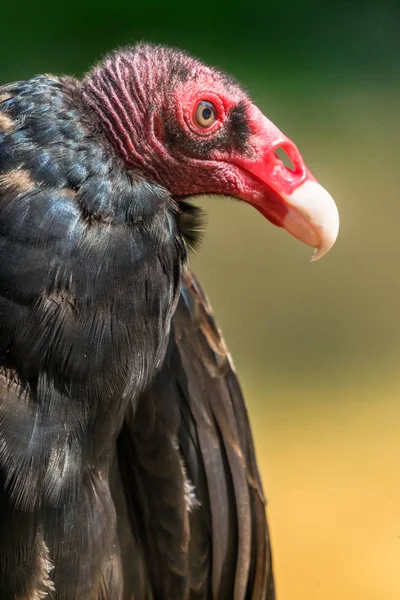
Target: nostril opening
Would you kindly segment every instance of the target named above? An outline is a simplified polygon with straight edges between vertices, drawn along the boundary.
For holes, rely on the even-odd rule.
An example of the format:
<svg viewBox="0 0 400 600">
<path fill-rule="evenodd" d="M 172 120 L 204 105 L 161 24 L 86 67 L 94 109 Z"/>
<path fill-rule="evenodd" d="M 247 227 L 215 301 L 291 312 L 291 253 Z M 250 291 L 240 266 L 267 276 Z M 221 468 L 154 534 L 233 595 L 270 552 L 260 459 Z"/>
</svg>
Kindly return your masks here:
<svg viewBox="0 0 400 600">
<path fill-rule="evenodd" d="M 293 162 L 284 148 L 280 146 L 276 149 L 275 154 L 279 160 L 283 163 L 286 168 L 293 172 L 297 170 Z"/>
</svg>

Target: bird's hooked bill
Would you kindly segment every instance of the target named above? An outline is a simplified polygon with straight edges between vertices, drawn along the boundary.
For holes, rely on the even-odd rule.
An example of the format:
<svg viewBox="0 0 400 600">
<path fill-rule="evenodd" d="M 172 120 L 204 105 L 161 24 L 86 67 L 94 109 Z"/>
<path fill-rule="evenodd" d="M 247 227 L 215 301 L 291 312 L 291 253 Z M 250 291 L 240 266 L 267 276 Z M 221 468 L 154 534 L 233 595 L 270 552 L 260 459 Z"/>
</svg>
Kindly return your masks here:
<svg viewBox="0 0 400 600">
<path fill-rule="evenodd" d="M 318 260 L 330 250 L 336 241 L 339 229 L 339 215 L 337 207 L 332 197 L 326 189 L 314 180 L 308 179 L 293 191 L 292 195 L 282 196 L 288 205 L 288 211 L 283 222 L 283 227 L 295 237 L 315 248 L 312 261 Z M 306 218 L 302 217 L 303 212 Z"/>
<path fill-rule="evenodd" d="M 337 207 L 331 195 L 316 180 L 306 166 L 295 144 L 289 139 L 252 104 L 250 116 L 254 143 L 254 155 L 250 157 L 240 157 L 232 160 L 253 178 L 253 186 L 249 183 L 248 188 L 252 190 L 247 198 L 245 193 L 243 199 L 251 204 L 273 223 L 282 227 L 299 240 L 315 248 L 312 260 L 317 260 L 326 254 L 334 244 L 339 230 L 339 215 Z M 280 148 L 292 164 L 287 167 L 277 153 Z"/>
</svg>

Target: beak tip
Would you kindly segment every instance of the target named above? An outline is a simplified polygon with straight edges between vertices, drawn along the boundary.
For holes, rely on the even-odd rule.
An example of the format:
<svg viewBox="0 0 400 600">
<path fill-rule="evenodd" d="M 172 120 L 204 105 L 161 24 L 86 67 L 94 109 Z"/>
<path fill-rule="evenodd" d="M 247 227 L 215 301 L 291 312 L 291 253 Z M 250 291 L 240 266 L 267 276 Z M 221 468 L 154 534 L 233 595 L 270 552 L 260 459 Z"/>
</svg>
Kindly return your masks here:
<svg viewBox="0 0 400 600">
<path fill-rule="evenodd" d="M 292 194 L 288 200 L 291 206 L 303 212 L 307 217 L 314 231 L 314 235 L 318 235 L 320 242 L 315 249 L 310 262 L 315 262 L 323 257 L 333 246 L 337 238 L 339 230 L 339 213 L 336 205 L 332 197 L 327 190 L 314 180 L 305 182 Z"/>
<path fill-rule="evenodd" d="M 315 248 L 312 254 L 311 261 L 311 262 L 315 262 L 319 260 L 319 259 L 323 257 L 319 254 L 319 252 L 318 248 Z"/>
<path fill-rule="evenodd" d="M 321 259 L 329 252 L 330 248 L 323 248 L 319 247 L 321 248 L 314 248 L 313 255 L 312 253 L 311 261 L 312 263 L 315 262 L 319 261 Z"/>
</svg>

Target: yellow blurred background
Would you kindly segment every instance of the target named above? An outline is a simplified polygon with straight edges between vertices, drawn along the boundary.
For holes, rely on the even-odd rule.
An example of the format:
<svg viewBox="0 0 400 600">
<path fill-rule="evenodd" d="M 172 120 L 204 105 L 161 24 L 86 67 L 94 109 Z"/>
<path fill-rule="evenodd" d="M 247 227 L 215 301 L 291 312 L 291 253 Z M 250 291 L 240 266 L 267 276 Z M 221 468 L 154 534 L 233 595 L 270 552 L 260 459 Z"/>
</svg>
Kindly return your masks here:
<svg viewBox="0 0 400 600">
<path fill-rule="evenodd" d="M 267 222 L 249 206 L 221 198 L 198 199 L 209 215 L 203 249 L 192 261 L 210 299 L 234 359 L 246 395 L 267 498 L 279 600 L 398 600 L 400 596 L 400 295 L 400 200 L 398 196 L 400 121 L 400 3 L 365 0 L 361 2 L 304 0 L 300 5 L 293 0 L 282 3 L 223 4 L 120 0 L 70 0 L 63 5 L 48 1 L 2 6 L 3 30 L 0 39 L 0 84 L 42 72 L 80 74 L 109 49 L 142 39 L 179 46 L 234 74 L 246 87 L 263 112 L 297 144 L 312 172 L 334 197 L 341 213 L 341 229 L 336 246 L 322 261 L 310 264 L 311 250 Z"/>
</svg>

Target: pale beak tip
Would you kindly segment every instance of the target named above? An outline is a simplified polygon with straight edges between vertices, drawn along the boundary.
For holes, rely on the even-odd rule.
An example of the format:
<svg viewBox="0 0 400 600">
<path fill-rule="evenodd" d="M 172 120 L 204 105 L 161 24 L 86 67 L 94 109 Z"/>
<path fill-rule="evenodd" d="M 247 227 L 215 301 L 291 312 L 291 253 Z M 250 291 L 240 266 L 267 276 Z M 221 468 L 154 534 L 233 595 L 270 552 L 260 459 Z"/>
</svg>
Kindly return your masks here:
<svg viewBox="0 0 400 600">
<path fill-rule="evenodd" d="M 311 259 L 311 262 L 315 262 L 319 260 L 325 256 L 333 246 L 334 242 L 331 245 L 327 246 L 324 245 L 314 249 Z"/>
<path fill-rule="evenodd" d="M 322 256 L 319 252 L 319 249 L 317 248 L 316 247 L 313 251 L 311 259 L 311 262 L 315 262 L 321 258 L 322 258 Z"/>
<path fill-rule="evenodd" d="M 339 213 L 336 205 L 332 197 L 327 190 L 315 181 L 306 181 L 287 198 L 287 202 L 293 207 L 302 212 L 308 219 L 308 223 L 309 233 L 319 237 L 319 244 L 315 249 L 310 262 L 314 262 L 322 258 L 333 246 L 337 238 L 339 230 Z M 299 230 L 299 235 L 293 234 L 312 246 L 312 235 L 302 238 L 303 230 Z"/>
</svg>

